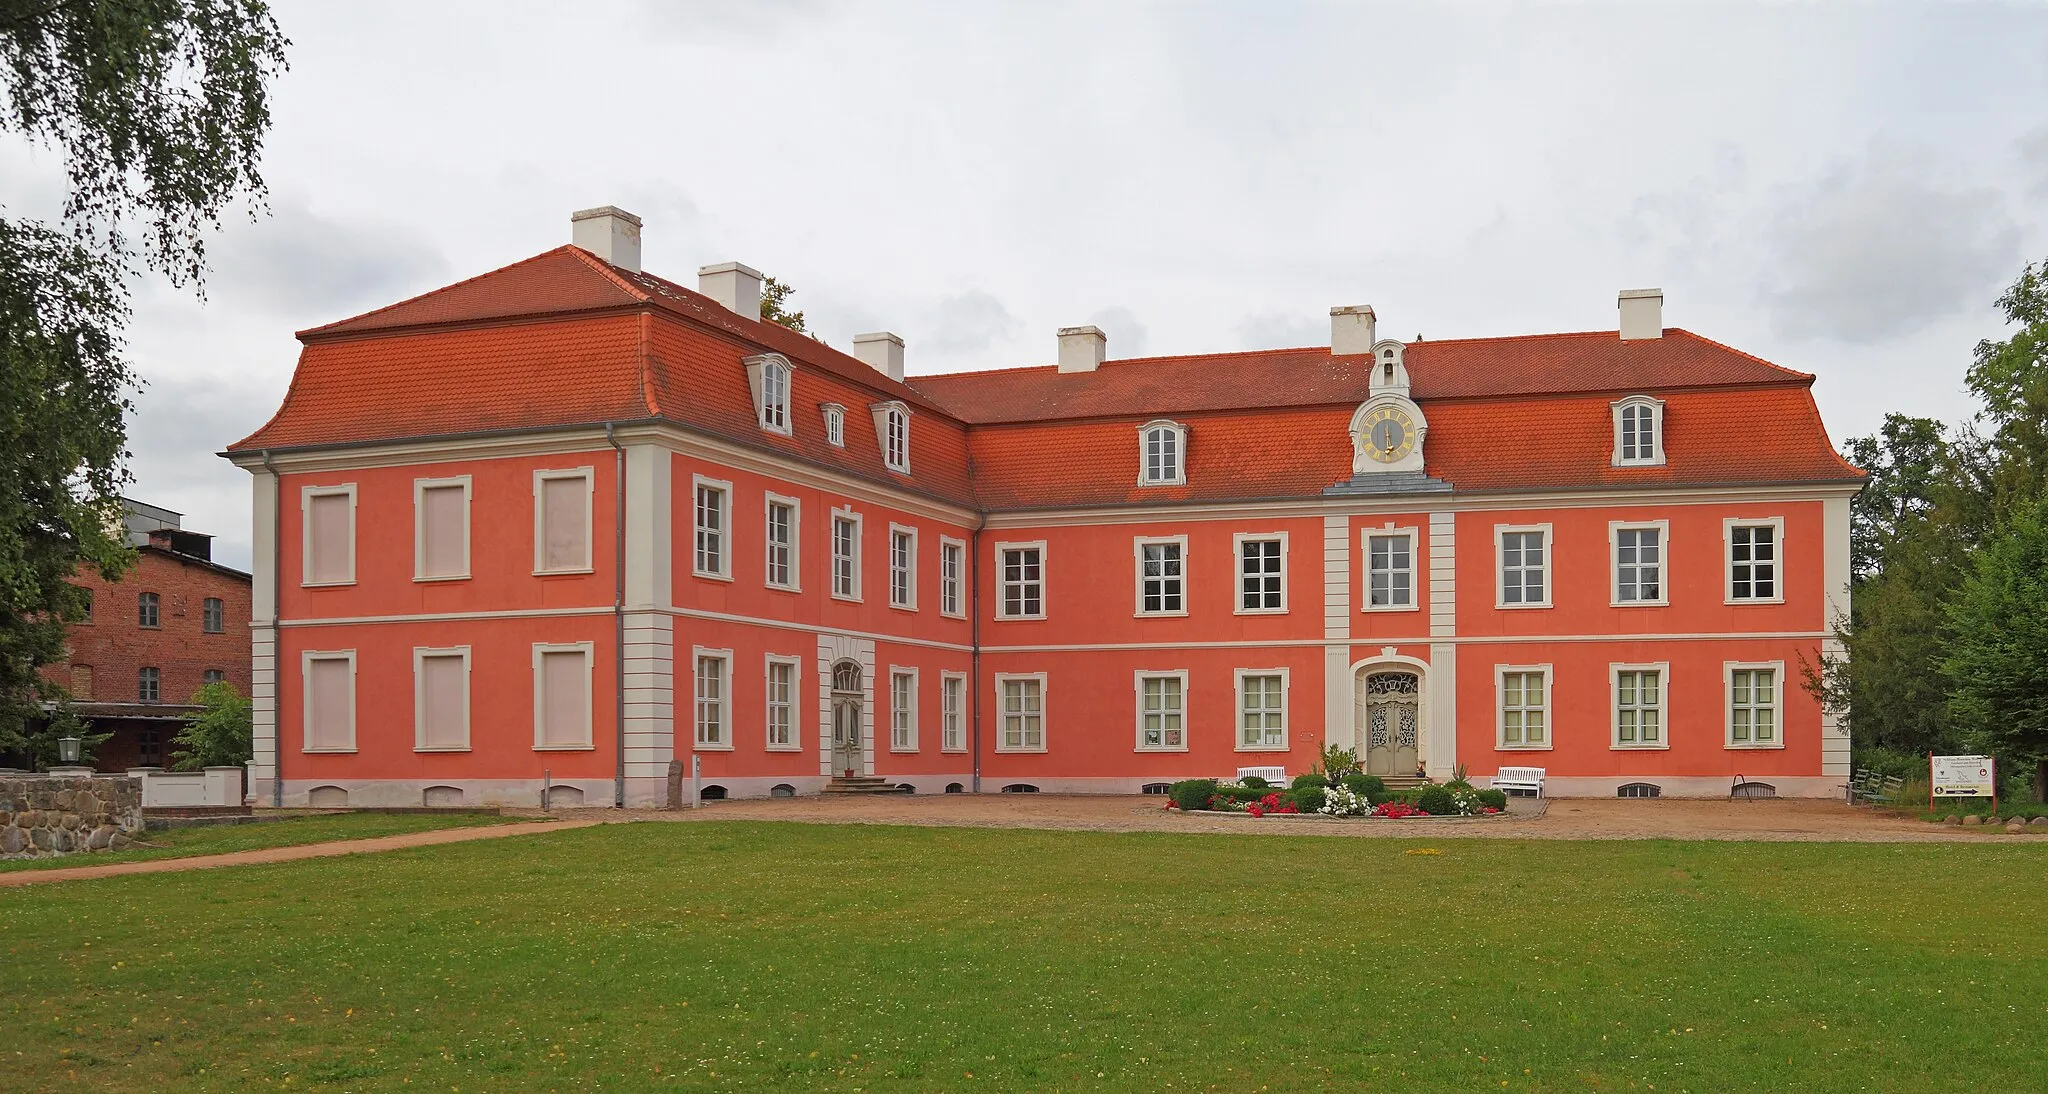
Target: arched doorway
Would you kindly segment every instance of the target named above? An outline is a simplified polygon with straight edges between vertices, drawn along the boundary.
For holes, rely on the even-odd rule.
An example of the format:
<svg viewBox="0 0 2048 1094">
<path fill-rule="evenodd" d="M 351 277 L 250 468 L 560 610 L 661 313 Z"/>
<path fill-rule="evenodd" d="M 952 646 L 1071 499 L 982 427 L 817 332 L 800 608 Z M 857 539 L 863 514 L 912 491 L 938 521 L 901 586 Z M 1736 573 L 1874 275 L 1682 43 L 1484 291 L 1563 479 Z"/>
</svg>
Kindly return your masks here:
<svg viewBox="0 0 2048 1094">
<path fill-rule="evenodd" d="M 843 659 L 833 665 L 831 679 L 832 773 L 839 776 L 857 776 L 864 773 L 864 756 L 862 742 L 863 679 L 860 663 Z"/>
<path fill-rule="evenodd" d="M 1380 776 L 1413 777 L 1423 768 L 1421 756 L 1421 677 L 1417 671 L 1403 667 L 1384 666 L 1362 669 L 1356 683 L 1356 718 L 1359 731 L 1360 763 L 1366 772 Z"/>
</svg>

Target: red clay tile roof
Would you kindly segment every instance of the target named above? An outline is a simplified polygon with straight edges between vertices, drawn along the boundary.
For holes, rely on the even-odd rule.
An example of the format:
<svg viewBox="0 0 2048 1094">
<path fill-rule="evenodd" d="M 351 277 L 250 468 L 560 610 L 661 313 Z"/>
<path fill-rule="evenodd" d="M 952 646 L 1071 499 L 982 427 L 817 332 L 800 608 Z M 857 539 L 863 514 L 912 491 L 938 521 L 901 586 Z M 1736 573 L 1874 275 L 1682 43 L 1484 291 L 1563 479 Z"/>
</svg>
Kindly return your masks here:
<svg viewBox="0 0 2048 1094">
<path fill-rule="evenodd" d="M 1095 373 L 1063 374 L 1049 366 L 909 378 L 910 384 L 957 417 L 974 425 L 1099 417 L 1163 416 L 1258 406 L 1304 406 L 1362 402 L 1369 396 L 1370 358 L 1365 355 L 1333 357 L 1325 346 L 1291 349 L 1106 361 Z M 1708 386 L 1810 381 L 1812 376 L 1785 369 L 1678 328 L 1668 328 L 1664 338 L 1623 342 L 1614 331 L 1425 342 L 1407 344 L 1403 357 L 1416 399 L 1667 390 Z"/>
<path fill-rule="evenodd" d="M 444 289 L 300 334 L 305 347 L 286 400 L 269 423 L 231 449 L 291 448 L 664 418 L 724 439 L 972 507 L 999 509 L 1312 496 L 1350 475 L 1349 415 L 1368 393 L 1369 357 L 1332 357 L 1324 347 L 1106 362 L 1096 373 L 1065 375 L 1046 367 L 891 380 L 851 356 L 780 326 L 739 317 L 698 293 L 650 274 L 622 271 L 575 247 L 563 247 Z M 1661 339 L 1622 342 L 1614 331 L 1415 343 L 1404 352 L 1415 395 L 1429 421 L 1428 472 L 1463 490 L 1575 489 L 1638 484 L 1693 485 L 1852 481 L 1861 475 L 1832 451 L 1810 395 L 1811 378 L 1673 327 Z M 1625 392 L 1665 398 L 1668 465 L 1659 468 L 1611 468 L 1610 399 Z M 1161 416 L 1189 424 L 1187 487 L 1138 488 L 1136 425 Z M 768 349 L 794 361 L 791 438 L 758 429 L 741 359 Z M 912 407 L 912 476 L 883 468 L 869 407 L 892 398 Z M 823 442 L 823 404 L 845 406 L 846 446 Z"/>
</svg>

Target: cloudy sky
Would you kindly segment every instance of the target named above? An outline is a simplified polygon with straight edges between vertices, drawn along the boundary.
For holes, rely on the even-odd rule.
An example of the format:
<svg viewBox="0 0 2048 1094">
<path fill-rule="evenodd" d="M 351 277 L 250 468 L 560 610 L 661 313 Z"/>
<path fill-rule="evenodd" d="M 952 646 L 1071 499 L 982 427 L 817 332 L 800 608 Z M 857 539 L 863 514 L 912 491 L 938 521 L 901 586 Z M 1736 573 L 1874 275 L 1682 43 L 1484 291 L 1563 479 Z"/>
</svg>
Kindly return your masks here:
<svg viewBox="0 0 2048 1094">
<path fill-rule="evenodd" d="M 644 217 L 646 267 L 689 284 L 698 265 L 735 258 L 791 282 L 815 330 L 843 349 L 857 331 L 891 328 L 906 337 L 911 373 L 1049 363 L 1057 327 L 1093 321 L 1109 333 L 1111 357 L 1326 343 L 1330 305 L 1372 303 L 1386 335 L 1440 338 L 1613 328 L 1617 288 L 1662 286 L 1668 321 L 1820 377 L 1816 391 L 1834 439 L 1870 431 L 1889 409 L 1965 419 L 1962 373 L 1976 340 L 2001 335 L 1992 301 L 2026 261 L 2048 259 L 2048 8 L 1603 6 L 1387 8 L 1285 3 L 862 4 L 827 1 L 279 4 L 293 69 L 276 87 L 268 218 L 222 231 L 205 303 L 151 281 L 138 286 L 131 350 L 147 385 L 132 429 L 137 496 L 187 513 L 187 527 L 218 534 L 220 558 L 247 564 L 247 477 L 212 454 L 257 427 L 281 398 L 297 353 L 292 331 L 362 311 L 566 243 L 571 210 L 615 203 Z M 61 196 L 61 163 L 49 153 L 0 143 L 0 199 L 14 216 L 48 210 Z"/>
</svg>

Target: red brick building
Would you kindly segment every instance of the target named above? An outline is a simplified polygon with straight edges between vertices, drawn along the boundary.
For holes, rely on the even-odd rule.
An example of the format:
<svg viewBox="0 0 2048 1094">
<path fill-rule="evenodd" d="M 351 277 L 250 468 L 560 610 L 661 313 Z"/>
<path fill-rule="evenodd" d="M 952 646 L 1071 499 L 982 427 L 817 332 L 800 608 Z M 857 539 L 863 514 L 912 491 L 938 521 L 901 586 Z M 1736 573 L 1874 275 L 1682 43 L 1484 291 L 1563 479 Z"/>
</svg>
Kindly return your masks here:
<svg viewBox="0 0 2048 1094">
<path fill-rule="evenodd" d="M 138 555 L 135 565 L 117 582 L 106 582 L 93 573 L 82 574 L 76 583 L 92 594 L 91 616 L 72 628 L 68 661 L 45 668 L 46 675 L 69 688 L 78 709 L 101 731 L 115 734 L 96 749 L 92 765 L 102 770 L 170 765 L 171 741 L 193 708 L 188 702 L 203 683 L 224 679 L 245 695 L 250 694 L 251 575 L 211 561 L 211 537 L 179 528 L 177 514 L 129 501 L 128 527 Z"/>
</svg>

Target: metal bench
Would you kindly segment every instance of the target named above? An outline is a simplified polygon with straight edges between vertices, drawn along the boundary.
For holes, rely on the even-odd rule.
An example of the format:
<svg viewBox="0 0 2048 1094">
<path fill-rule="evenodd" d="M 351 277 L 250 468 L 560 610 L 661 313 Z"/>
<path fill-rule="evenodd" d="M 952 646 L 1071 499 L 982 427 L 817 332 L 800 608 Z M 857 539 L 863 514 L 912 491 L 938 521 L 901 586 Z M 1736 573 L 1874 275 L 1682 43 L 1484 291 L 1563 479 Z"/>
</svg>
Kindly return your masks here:
<svg viewBox="0 0 2048 1094">
<path fill-rule="evenodd" d="M 1850 800 L 1874 804 L 1894 804 L 1904 785 L 1904 778 L 1884 775 L 1870 769 L 1858 769 L 1849 785 Z"/>
<path fill-rule="evenodd" d="M 1523 791 L 1531 792 L 1537 797 L 1543 797 L 1546 769 L 1534 767 L 1501 767 L 1491 781 L 1492 787 L 1506 792 Z"/>
</svg>

